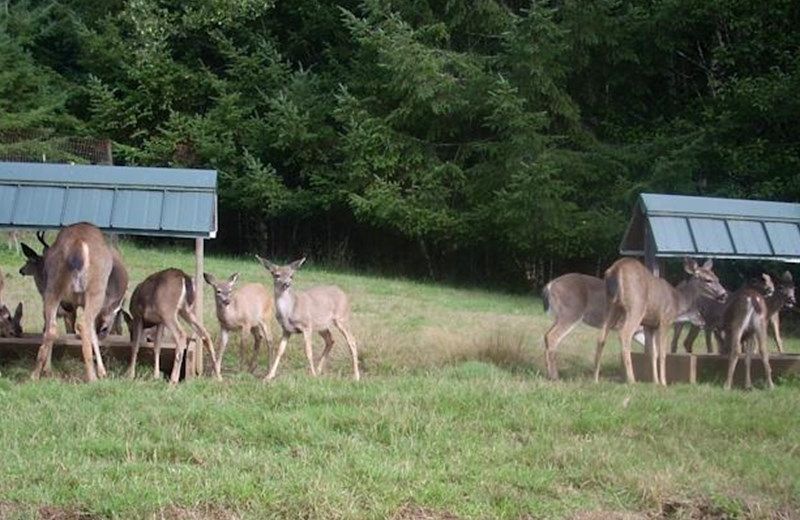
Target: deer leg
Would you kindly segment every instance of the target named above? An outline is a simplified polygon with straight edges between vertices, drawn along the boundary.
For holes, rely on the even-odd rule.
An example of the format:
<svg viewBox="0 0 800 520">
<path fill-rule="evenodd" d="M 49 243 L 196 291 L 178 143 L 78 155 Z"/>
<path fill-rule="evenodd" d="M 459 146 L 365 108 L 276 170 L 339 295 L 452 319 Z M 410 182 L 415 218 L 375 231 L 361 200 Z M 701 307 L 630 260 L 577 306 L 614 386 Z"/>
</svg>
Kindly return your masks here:
<svg viewBox="0 0 800 520">
<path fill-rule="evenodd" d="M 153 338 L 154 364 L 153 379 L 159 380 L 162 376 L 160 368 L 160 359 L 162 343 L 164 340 L 164 331 L 165 327 L 162 323 L 156 326 L 155 337 Z M 172 340 L 177 342 L 177 335 Z M 177 350 L 177 343 L 176 348 Z"/>
<path fill-rule="evenodd" d="M 683 328 L 683 322 L 675 322 L 673 329 L 674 330 L 673 337 L 671 344 L 671 351 L 673 354 L 678 352 L 677 351 L 679 338 Z M 684 344 L 685 347 L 685 341 Z"/>
<path fill-rule="evenodd" d="M 139 350 L 143 336 L 143 322 L 137 319 L 134 326 L 134 339 L 130 363 L 127 373 L 127 375 L 130 379 L 134 379 L 135 377 L 136 364 Z"/>
<path fill-rule="evenodd" d="M 772 378 L 771 369 L 769 361 L 769 353 L 766 326 L 765 326 L 756 332 L 756 338 L 764 367 L 765 378 L 766 378 L 768 387 L 770 390 L 774 389 L 774 384 Z"/>
<path fill-rule="evenodd" d="M 249 372 L 254 373 L 258 365 L 258 358 L 259 356 L 262 338 L 260 326 L 256 325 L 249 328 L 250 332 L 253 337 L 253 353 L 249 365 Z M 244 327 L 242 333 L 244 336 Z"/>
<path fill-rule="evenodd" d="M 43 342 L 39 349 L 34 369 L 31 375 L 31 380 L 39 380 L 43 369 L 48 368 L 48 361 L 50 358 L 53 343 L 58 336 L 56 318 L 58 303 L 49 298 L 45 298 L 44 307 L 44 319 L 45 325 L 43 331 Z"/>
<path fill-rule="evenodd" d="M 96 317 L 101 308 L 104 297 L 104 293 L 85 294 L 84 309 L 82 315 L 82 327 L 81 341 L 82 349 L 87 375 L 87 380 L 92 381 L 98 377 L 103 378 L 106 376 L 106 371 L 99 353 L 99 346 L 97 337 L 94 326 Z M 95 352 L 98 354 L 97 365 L 97 371 L 95 371 L 93 356 Z"/>
<path fill-rule="evenodd" d="M 266 382 L 271 380 L 275 377 L 280 360 L 285 350 L 288 340 L 290 333 L 284 331 L 278 347 L 278 350 L 276 354 L 275 358 L 269 371 L 263 380 Z"/>
<path fill-rule="evenodd" d="M 334 320 L 334 324 L 344 336 L 350 350 L 351 354 L 354 374 L 353 377 L 355 381 L 360 381 L 360 373 L 358 359 L 357 345 L 355 339 L 350 332 L 347 326 L 343 323 L 337 320 Z"/>
<path fill-rule="evenodd" d="M 730 336 L 727 340 L 729 344 L 729 363 L 726 381 L 724 388 L 727 390 L 731 389 L 734 374 L 739 355 L 741 352 L 741 338 L 743 331 L 743 326 L 737 329 L 727 332 Z"/>
<path fill-rule="evenodd" d="M 707 353 L 714 353 L 714 332 L 711 328 L 707 327 L 704 331 L 705 341 L 706 343 Z"/>
<path fill-rule="evenodd" d="M 64 311 L 63 319 L 64 319 L 65 330 L 67 334 L 75 334 L 76 332 L 77 313 L 76 309 L 69 311 Z"/>
<path fill-rule="evenodd" d="M 193 313 L 181 308 L 179 312 L 183 319 L 190 323 L 196 334 L 200 337 L 202 342 L 206 347 L 211 357 L 212 363 L 214 367 L 215 376 L 217 380 L 222 380 L 221 373 L 221 361 L 218 362 L 215 350 L 212 341 L 208 332 L 197 320 Z"/>
<path fill-rule="evenodd" d="M 314 364 L 313 358 L 312 337 L 313 332 L 311 328 L 308 328 L 302 331 L 304 339 L 306 356 L 309 364 L 309 370 L 312 376 L 316 378 L 317 374 Z"/>
<path fill-rule="evenodd" d="M 187 345 L 188 338 L 177 320 L 177 316 L 173 316 L 172 319 L 164 324 L 172 334 L 175 342 L 175 355 L 170 380 L 170 384 L 174 385 L 178 382 L 182 363 Z M 160 334 L 157 334 L 157 342 Z"/>
<path fill-rule="evenodd" d="M 218 339 L 218 344 L 217 363 L 219 366 L 215 369 L 221 373 L 221 366 L 223 358 L 229 339 L 229 332 L 221 327 L 220 332 Z"/>
<path fill-rule="evenodd" d="M 247 329 L 243 326 L 240 331 L 239 338 L 240 339 L 239 346 L 239 368 L 240 372 L 243 371 L 246 363 L 246 333 Z"/>
<path fill-rule="evenodd" d="M 258 326 L 264 338 L 266 346 L 267 362 L 267 366 L 269 367 L 271 362 L 272 356 L 273 347 L 274 347 L 270 329 L 266 323 L 259 323 Z"/>
<path fill-rule="evenodd" d="M 327 358 L 334 344 L 334 341 L 329 329 L 319 331 L 319 333 L 323 339 L 325 344 L 317 365 L 317 373 L 322 374 Z"/>
<path fill-rule="evenodd" d="M 779 314 L 777 311 L 770 319 L 770 321 L 779 353 L 784 353 L 782 339 L 780 333 L 780 323 Z"/>
<path fill-rule="evenodd" d="M 556 381 L 559 377 L 555 356 L 556 350 L 561 341 L 574 329 L 578 322 L 566 323 L 556 321 L 547 332 L 544 337 L 546 367 L 549 379 Z"/>
<path fill-rule="evenodd" d="M 616 308 L 612 306 L 609 306 L 602 327 L 601 327 L 597 342 L 595 355 L 594 378 L 595 383 L 599 382 L 600 366 L 602 354 L 611 324 L 616 323 L 618 315 Z"/>
<path fill-rule="evenodd" d="M 666 369 L 666 355 L 667 351 L 666 346 L 666 340 L 669 327 L 665 325 L 659 327 L 657 330 L 656 336 L 658 343 L 659 370 L 660 378 L 659 382 L 663 386 L 667 386 Z"/>
<path fill-rule="evenodd" d="M 697 325 L 691 324 L 690 329 L 683 343 L 685 351 L 688 353 L 693 353 L 693 345 L 695 341 L 701 330 Z"/>
</svg>

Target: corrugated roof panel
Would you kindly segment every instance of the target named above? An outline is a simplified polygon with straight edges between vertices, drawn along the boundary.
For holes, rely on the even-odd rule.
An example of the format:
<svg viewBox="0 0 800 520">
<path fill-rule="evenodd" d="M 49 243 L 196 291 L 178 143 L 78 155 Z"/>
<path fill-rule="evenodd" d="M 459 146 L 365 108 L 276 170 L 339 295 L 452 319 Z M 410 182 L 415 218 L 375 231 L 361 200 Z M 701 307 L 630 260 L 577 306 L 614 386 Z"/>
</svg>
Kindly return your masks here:
<svg viewBox="0 0 800 520">
<path fill-rule="evenodd" d="M 745 255 L 772 255 L 773 253 L 766 235 L 765 229 L 761 222 L 754 221 L 734 220 L 729 220 L 727 222 L 737 253 Z"/>
<path fill-rule="evenodd" d="M 690 250 L 694 251 L 694 247 L 686 219 L 673 217 L 652 217 L 649 220 L 656 246 L 658 252 L 680 252 Z"/>
<path fill-rule="evenodd" d="M 209 228 L 213 226 L 213 220 L 214 202 L 213 197 L 208 194 L 192 192 L 177 192 L 169 191 L 165 194 L 164 203 L 164 209 L 161 223 L 164 228 L 187 231 L 198 228 Z"/>
<path fill-rule="evenodd" d="M 114 199 L 115 192 L 111 189 L 76 188 L 67 190 L 66 200 L 62 222 L 63 226 L 84 221 L 92 222 L 99 227 L 104 228 L 109 227 L 111 220 L 111 211 Z"/>
<path fill-rule="evenodd" d="M 785 223 L 767 222 L 765 225 L 771 243 L 777 255 L 796 256 L 800 256 L 800 231 L 797 224 Z"/>
<path fill-rule="evenodd" d="M 13 224 L 27 225 L 60 226 L 66 189 L 58 187 L 41 187 L 21 186 L 19 190 L 13 216 Z"/>
<path fill-rule="evenodd" d="M 739 218 L 763 218 L 773 220 L 800 220 L 800 204 L 768 201 L 739 199 L 728 199 L 722 198 L 644 193 L 640 195 L 646 214 L 663 213 L 675 213 L 700 216 L 709 215 Z"/>
<path fill-rule="evenodd" d="M 17 191 L 17 186 L 0 186 L 0 222 L 10 222 L 12 218 L 12 214 L 14 207 L 14 201 Z"/>
<path fill-rule="evenodd" d="M 117 195 L 111 219 L 111 227 L 125 229 L 161 229 L 161 215 L 163 200 L 163 190 L 120 190 Z"/>
<path fill-rule="evenodd" d="M 696 246 L 696 251 L 700 254 L 731 253 L 735 252 L 725 225 L 725 220 L 709 219 L 689 218 L 689 224 L 693 234 Z"/>
</svg>

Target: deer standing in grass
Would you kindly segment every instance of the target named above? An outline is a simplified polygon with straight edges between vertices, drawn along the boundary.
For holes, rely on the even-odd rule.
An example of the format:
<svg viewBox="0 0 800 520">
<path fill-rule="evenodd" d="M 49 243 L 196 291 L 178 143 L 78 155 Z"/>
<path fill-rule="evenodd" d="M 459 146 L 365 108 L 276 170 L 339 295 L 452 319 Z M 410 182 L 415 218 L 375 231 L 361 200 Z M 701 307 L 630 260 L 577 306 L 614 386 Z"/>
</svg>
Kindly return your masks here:
<svg viewBox="0 0 800 520">
<path fill-rule="evenodd" d="M 44 370 L 49 371 L 53 343 L 57 337 L 56 316 L 61 302 L 83 308 L 80 324 L 82 350 L 87 381 L 93 381 L 107 374 L 99 349 L 99 342 L 95 325 L 97 319 L 112 322 L 119 309 L 118 303 L 106 304 L 106 293 L 114 262 L 114 252 L 97 226 L 85 222 L 71 225 L 61 229 L 52 245 L 44 254 L 43 272 L 45 283 L 43 293 L 44 335 L 31 379 L 38 379 Z M 96 357 L 97 370 L 93 356 Z"/>
<path fill-rule="evenodd" d="M 113 257 L 113 264 L 111 273 L 109 277 L 104 303 L 104 309 L 118 309 L 114 312 L 100 313 L 95 323 L 95 327 L 100 339 L 104 338 L 110 333 L 121 334 L 122 330 L 118 319 L 129 281 L 128 275 L 120 254 L 116 248 L 109 246 Z M 46 283 L 44 268 L 44 258 L 50 246 L 44 239 L 44 232 L 39 231 L 35 234 L 43 247 L 43 251 L 41 255 L 24 243 L 20 245 L 26 257 L 26 263 L 20 268 L 19 273 L 23 276 L 32 276 L 40 296 L 44 294 Z M 68 334 L 74 334 L 77 312 L 76 307 L 66 302 L 61 302 L 56 315 L 64 320 L 65 329 Z M 50 361 L 48 361 L 47 371 L 49 371 Z"/>
<path fill-rule="evenodd" d="M 273 301 L 268 291 L 262 284 L 254 283 L 245 284 L 234 292 L 234 287 L 240 274 L 234 273 L 226 280 L 219 280 L 209 273 L 204 273 L 204 279 L 214 290 L 215 295 L 216 313 L 220 326 L 220 333 L 217 352 L 218 371 L 221 371 L 221 366 L 224 353 L 226 349 L 230 332 L 241 331 L 240 336 L 239 363 L 240 369 L 244 366 L 246 352 L 245 339 L 248 332 L 254 337 L 253 353 L 249 365 L 250 373 L 256 370 L 261 341 L 265 340 L 267 347 L 267 357 L 269 366 L 272 339 L 269 323 L 273 310 Z"/>
<path fill-rule="evenodd" d="M 333 285 L 313 287 L 303 291 L 295 291 L 292 287 L 294 273 L 304 263 L 305 257 L 284 266 L 277 265 L 256 255 L 257 259 L 273 276 L 276 317 L 282 329 L 282 335 L 275 358 L 264 380 L 269 381 L 275 377 L 279 363 L 291 334 L 300 333 L 304 336 L 306 356 L 312 376 L 316 376 L 322 372 L 328 355 L 334 343 L 330 328 L 334 326 L 342 333 L 351 352 L 353 368 L 353 377 L 357 382 L 360 378 L 356 342 L 349 329 L 349 321 L 351 316 L 348 296 L 338 287 Z M 312 337 L 315 330 L 321 335 L 325 343 L 324 349 L 316 367 L 313 360 Z"/>
<path fill-rule="evenodd" d="M 691 259 L 684 259 L 684 269 L 691 277 L 687 282 L 676 288 L 663 279 L 655 276 L 637 260 L 630 258 L 622 258 L 613 264 L 605 273 L 606 294 L 608 307 L 598 340 L 595 357 L 594 380 L 599 381 L 601 355 L 609 330 L 615 324 L 620 322 L 619 333 L 622 349 L 622 357 L 628 383 L 635 382 L 630 353 L 631 338 L 638 327 L 643 326 L 653 332 L 654 345 L 651 354 L 651 365 L 654 382 L 666 385 L 665 361 L 667 348 L 666 337 L 669 329 L 680 316 L 695 312 L 698 298 L 702 296 L 721 298 L 726 294 L 713 270 L 713 263 L 709 258 L 702 267 Z"/>
<path fill-rule="evenodd" d="M 173 368 L 170 379 L 170 384 L 175 384 L 179 381 L 180 370 L 187 344 L 188 338 L 178 320 L 179 316 L 190 325 L 210 353 L 215 373 L 217 379 L 221 379 L 217 357 L 208 331 L 199 322 L 194 313 L 195 289 L 194 282 L 190 276 L 181 270 L 174 268 L 169 268 L 150 275 L 136 287 L 132 295 L 129 307 L 132 318 L 133 342 L 132 354 L 127 376 L 134 379 L 138 352 L 144 336 L 144 328 L 156 325 L 154 348 L 155 361 L 154 378 L 160 378 L 160 348 L 164 329 L 170 330 L 176 344 Z"/>
<path fill-rule="evenodd" d="M 767 346 L 767 323 L 769 315 L 766 299 L 762 293 L 751 287 L 744 287 L 733 294 L 723 314 L 723 331 L 729 357 L 729 361 L 725 389 L 730 389 L 739 355 L 742 349 L 742 341 L 754 340 L 760 351 L 769 390 L 774 388 L 769 361 L 769 354 Z M 752 346 L 745 348 L 746 353 L 745 364 L 745 385 L 748 389 L 752 387 L 750 368 L 751 364 Z"/>
</svg>

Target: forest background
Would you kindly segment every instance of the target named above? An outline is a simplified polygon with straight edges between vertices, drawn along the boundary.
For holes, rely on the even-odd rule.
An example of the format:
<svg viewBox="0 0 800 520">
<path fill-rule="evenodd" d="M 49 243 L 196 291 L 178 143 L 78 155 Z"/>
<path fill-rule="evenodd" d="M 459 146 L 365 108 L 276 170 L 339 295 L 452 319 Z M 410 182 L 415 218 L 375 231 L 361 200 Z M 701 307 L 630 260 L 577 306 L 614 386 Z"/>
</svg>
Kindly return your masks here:
<svg viewBox="0 0 800 520">
<path fill-rule="evenodd" d="M 570 269 L 598 273 L 613 260 L 636 196 L 642 191 L 800 201 L 800 3 L 788 0 L 539 1 L 449 0 L 338 1 L 300 0 L 194 0 L 183 2 L 148 0 L 6 0 L 0 4 L 0 158 L 31 154 L 57 161 L 78 160 L 56 145 L 68 136 L 111 139 L 115 164 L 210 168 L 219 170 L 220 233 L 212 248 L 237 253 L 257 251 L 280 259 L 305 254 L 329 265 L 408 276 L 518 288 Z"/>
</svg>

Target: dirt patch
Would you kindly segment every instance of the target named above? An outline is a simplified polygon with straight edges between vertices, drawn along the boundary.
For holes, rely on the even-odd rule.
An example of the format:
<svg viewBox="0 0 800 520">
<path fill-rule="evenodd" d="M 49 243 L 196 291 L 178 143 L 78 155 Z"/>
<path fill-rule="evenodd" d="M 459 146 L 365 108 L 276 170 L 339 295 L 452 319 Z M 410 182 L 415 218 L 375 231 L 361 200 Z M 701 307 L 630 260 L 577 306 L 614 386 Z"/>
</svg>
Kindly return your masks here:
<svg viewBox="0 0 800 520">
<path fill-rule="evenodd" d="M 98 520 L 103 517 L 90 513 L 73 509 L 68 509 L 50 506 L 43 506 L 38 509 L 38 518 L 41 520 Z"/>
<path fill-rule="evenodd" d="M 413 504 L 406 504 L 400 508 L 391 516 L 391 520 L 460 520 L 459 517 L 446 511 L 438 511 Z"/>
<path fill-rule="evenodd" d="M 207 506 L 188 507 L 170 506 L 161 510 L 158 514 L 154 515 L 154 518 L 166 520 L 238 520 L 243 517 L 237 512 L 216 506 L 206 505 Z"/>
<path fill-rule="evenodd" d="M 648 520 L 652 518 L 647 515 L 640 513 L 614 512 L 612 511 L 592 511 L 588 512 L 579 512 L 572 516 L 569 520 Z"/>
</svg>

